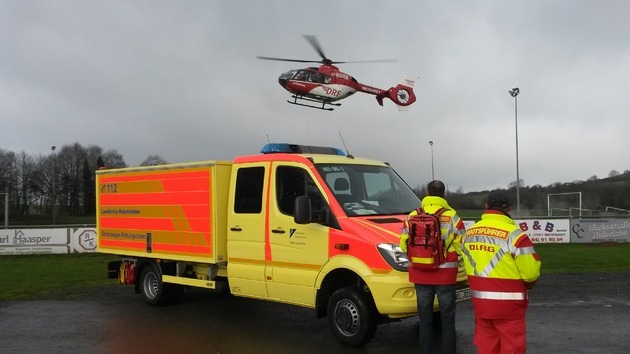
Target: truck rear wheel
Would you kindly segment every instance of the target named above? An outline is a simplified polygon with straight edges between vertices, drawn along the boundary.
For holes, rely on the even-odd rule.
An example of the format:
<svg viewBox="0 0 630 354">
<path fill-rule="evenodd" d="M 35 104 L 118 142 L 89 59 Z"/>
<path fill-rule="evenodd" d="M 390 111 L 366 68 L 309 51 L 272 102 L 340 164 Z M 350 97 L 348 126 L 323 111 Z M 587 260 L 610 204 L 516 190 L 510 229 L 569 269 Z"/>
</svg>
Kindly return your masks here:
<svg viewBox="0 0 630 354">
<path fill-rule="evenodd" d="M 151 305 L 156 306 L 164 305 L 176 302 L 180 298 L 183 293 L 184 287 L 172 284 L 164 284 L 161 279 L 160 275 L 152 265 L 143 267 L 140 278 L 141 292 L 146 302 Z"/>
<path fill-rule="evenodd" d="M 352 346 L 360 346 L 371 340 L 375 334 L 378 322 L 378 318 L 376 310 L 369 298 L 357 288 L 346 287 L 338 290 L 333 293 L 329 300 L 327 317 L 330 326 L 334 334 L 338 341 L 345 345 Z"/>
</svg>

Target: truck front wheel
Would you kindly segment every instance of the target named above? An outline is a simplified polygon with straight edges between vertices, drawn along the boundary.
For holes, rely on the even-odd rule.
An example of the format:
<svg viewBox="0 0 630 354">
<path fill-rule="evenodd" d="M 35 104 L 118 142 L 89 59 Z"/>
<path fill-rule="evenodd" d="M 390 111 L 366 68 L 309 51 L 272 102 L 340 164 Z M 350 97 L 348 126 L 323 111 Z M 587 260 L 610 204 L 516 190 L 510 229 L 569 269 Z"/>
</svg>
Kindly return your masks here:
<svg viewBox="0 0 630 354">
<path fill-rule="evenodd" d="M 141 292 L 146 302 L 151 305 L 156 306 L 164 305 L 175 302 L 180 298 L 183 293 L 183 287 L 172 284 L 165 284 L 160 280 L 160 275 L 153 266 L 149 265 L 143 268 L 140 276 L 141 288 Z"/>
<path fill-rule="evenodd" d="M 327 318 L 330 326 L 334 334 L 338 341 L 345 345 L 352 346 L 360 346 L 371 340 L 375 334 L 378 322 L 378 317 L 375 308 L 369 298 L 357 288 L 346 287 L 336 290 L 329 299 Z"/>
</svg>

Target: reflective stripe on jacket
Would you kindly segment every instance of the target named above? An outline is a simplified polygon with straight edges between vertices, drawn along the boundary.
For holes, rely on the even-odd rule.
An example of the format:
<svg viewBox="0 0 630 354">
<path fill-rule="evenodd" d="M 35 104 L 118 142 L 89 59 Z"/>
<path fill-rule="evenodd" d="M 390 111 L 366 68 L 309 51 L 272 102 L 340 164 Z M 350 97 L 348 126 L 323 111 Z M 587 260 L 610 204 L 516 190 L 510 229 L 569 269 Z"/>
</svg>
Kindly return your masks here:
<svg viewBox="0 0 630 354">
<path fill-rule="evenodd" d="M 446 200 L 440 197 L 432 196 L 426 196 L 422 201 L 422 206 L 427 213 L 435 213 L 441 208 L 447 209 L 440 216 L 441 235 L 447 246 L 447 253 L 446 262 L 439 266 L 438 270 L 422 270 L 410 267 L 408 268 L 409 274 L 409 281 L 416 284 L 435 285 L 444 285 L 455 284 L 457 279 L 459 253 L 461 255 L 460 246 L 460 242 L 465 232 L 465 230 L 463 222 L 452 208 L 448 204 Z M 418 213 L 415 209 L 408 216 L 404 223 L 404 227 L 401 235 L 400 244 L 401 248 L 406 252 L 408 236 L 409 219 Z"/>
<path fill-rule="evenodd" d="M 469 281 L 476 316 L 480 318 L 493 319 L 515 319 L 524 317 L 528 302 L 527 297 L 527 288 L 532 286 L 539 277 L 541 262 L 529 237 L 524 233 L 508 215 L 500 211 L 489 209 L 484 212 L 482 219 L 467 230 L 461 244 L 463 256 Z"/>
</svg>

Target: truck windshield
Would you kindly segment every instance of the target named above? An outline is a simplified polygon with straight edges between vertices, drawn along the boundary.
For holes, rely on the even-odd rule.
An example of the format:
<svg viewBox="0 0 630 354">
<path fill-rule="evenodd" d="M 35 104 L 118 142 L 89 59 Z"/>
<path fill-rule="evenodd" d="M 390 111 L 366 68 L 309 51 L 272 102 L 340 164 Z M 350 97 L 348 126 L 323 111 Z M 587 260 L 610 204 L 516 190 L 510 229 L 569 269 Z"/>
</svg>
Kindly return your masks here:
<svg viewBox="0 0 630 354">
<path fill-rule="evenodd" d="M 420 200 L 406 183 L 391 168 L 383 166 L 344 164 L 316 164 L 317 169 L 341 206 L 343 207 L 348 216 L 407 214 L 420 205 Z"/>
</svg>

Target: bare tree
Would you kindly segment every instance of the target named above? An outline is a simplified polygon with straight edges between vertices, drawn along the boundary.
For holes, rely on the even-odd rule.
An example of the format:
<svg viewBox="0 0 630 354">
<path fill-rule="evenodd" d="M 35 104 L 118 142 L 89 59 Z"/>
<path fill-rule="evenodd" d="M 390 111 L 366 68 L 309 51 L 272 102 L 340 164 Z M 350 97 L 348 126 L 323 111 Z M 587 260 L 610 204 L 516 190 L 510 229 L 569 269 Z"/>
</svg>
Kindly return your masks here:
<svg viewBox="0 0 630 354">
<path fill-rule="evenodd" d="M 101 147 L 92 144 L 86 148 L 78 142 L 61 147 L 51 154 L 28 155 L 25 151 L 18 154 L 0 148 L 0 192 L 9 193 L 10 207 L 10 213 L 23 215 L 33 213 L 42 215 L 51 214 L 54 199 L 54 205 L 59 208 L 58 212 L 75 215 L 88 214 L 93 213 L 94 205 L 94 175 L 97 168 L 97 158 L 102 156 L 108 167 L 126 167 L 123 157 L 115 150 L 104 151 Z"/>
<path fill-rule="evenodd" d="M 412 189 L 415 194 L 420 198 L 422 198 L 428 194 L 426 185 L 420 186 L 418 185 Z"/>
<path fill-rule="evenodd" d="M 8 193 L 9 204 L 13 203 L 15 205 L 16 194 L 15 190 L 16 186 L 15 175 L 16 156 L 13 152 L 7 151 L 0 149 L 0 193 Z M 6 200 L 4 195 L 2 195 L 2 201 Z M 8 206 L 10 209 L 10 205 Z"/>
<path fill-rule="evenodd" d="M 508 189 L 516 188 L 517 186 L 517 181 L 513 181 L 508 184 Z M 519 179 L 520 183 L 518 184 L 519 188 L 524 187 L 525 187 L 525 184 L 523 179 Z"/>
<path fill-rule="evenodd" d="M 169 163 L 165 160 L 165 159 L 158 155 L 149 155 L 141 164 L 141 166 L 146 166 L 161 165 Z"/>
<path fill-rule="evenodd" d="M 90 165 L 87 158 L 83 162 L 82 174 L 82 178 L 83 188 L 82 192 L 83 202 L 83 215 L 89 215 L 95 213 L 95 188 L 94 190 L 95 176 L 94 169 L 90 167 Z"/>
<path fill-rule="evenodd" d="M 0 192 L 4 192 L 9 189 L 10 183 L 12 178 L 12 174 L 14 171 L 16 158 L 15 153 L 1 149 L 0 150 Z"/>
<path fill-rule="evenodd" d="M 34 158 L 35 167 L 31 178 L 31 182 L 32 204 L 35 208 L 37 214 L 49 213 L 52 208 L 53 170 L 57 171 L 53 167 L 54 159 L 53 155 L 42 155 L 40 154 Z"/>
<path fill-rule="evenodd" d="M 109 168 L 122 168 L 127 167 L 127 166 L 122 155 L 117 152 L 117 150 L 108 150 L 101 155 L 106 167 Z"/>
<path fill-rule="evenodd" d="M 23 151 L 17 155 L 16 164 L 16 174 L 18 203 L 16 204 L 19 208 L 18 213 L 21 215 L 28 215 L 30 210 L 30 206 L 35 200 L 33 190 L 34 182 L 34 178 L 36 171 L 36 164 L 34 158 Z"/>
<path fill-rule="evenodd" d="M 55 183 L 60 185 L 60 200 L 58 200 L 62 207 L 62 210 L 72 215 L 79 215 L 81 212 L 82 177 L 83 165 L 84 160 L 87 159 L 87 150 L 77 142 L 70 145 L 63 145 L 56 159 L 55 163 L 59 171 L 60 183 Z"/>
</svg>

